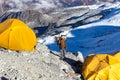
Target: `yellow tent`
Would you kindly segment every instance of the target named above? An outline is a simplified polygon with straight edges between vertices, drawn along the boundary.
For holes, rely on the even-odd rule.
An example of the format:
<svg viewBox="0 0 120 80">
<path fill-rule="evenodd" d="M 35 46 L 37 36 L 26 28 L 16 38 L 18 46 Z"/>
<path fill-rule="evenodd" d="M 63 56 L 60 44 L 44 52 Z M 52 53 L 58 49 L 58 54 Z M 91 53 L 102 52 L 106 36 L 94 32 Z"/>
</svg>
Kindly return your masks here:
<svg viewBox="0 0 120 80">
<path fill-rule="evenodd" d="M 0 26 L 0 47 L 1 47 L 13 50 L 22 50 L 29 51 L 34 50 L 34 46 L 36 45 L 36 37 L 33 31 L 24 23 L 20 20 L 16 19 L 7 19 L 7 20 L 1 23 Z"/>
<path fill-rule="evenodd" d="M 91 55 L 87 56 L 83 65 L 82 72 L 84 79 L 85 80 L 120 80 L 120 68 L 119 70 L 120 66 L 120 52 L 117 53 L 112 55 L 108 54 L 101 54 Z"/>
</svg>

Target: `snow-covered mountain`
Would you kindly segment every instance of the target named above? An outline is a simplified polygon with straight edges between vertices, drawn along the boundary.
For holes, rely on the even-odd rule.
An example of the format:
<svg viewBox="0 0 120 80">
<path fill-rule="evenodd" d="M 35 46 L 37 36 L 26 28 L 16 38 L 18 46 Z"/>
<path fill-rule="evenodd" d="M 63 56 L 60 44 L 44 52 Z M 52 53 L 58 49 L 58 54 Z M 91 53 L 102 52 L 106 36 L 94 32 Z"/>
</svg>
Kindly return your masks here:
<svg viewBox="0 0 120 80">
<path fill-rule="evenodd" d="M 1 65 L 0 70 L 1 70 L 0 74 L 3 78 L 8 79 L 12 79 L 12 80 L 16 79 L 33 80 L 33 79 L 40 80 L 40 79 L 45 80 L 58 80 L 58 78 L 61 80 L 81 80 L 80 78 L 81 76 L 75 73 L 73 73 L 77 71 L 81 72 L 81 65 L 79 66 L 74 64 L 79 64 L 77 60 L 81 60 L 83 63 L 83 58 L 81 58 L 81 54 L 76 57 L 76 56 L 71 53 L 78 53 L 78 51 L 82 53 L 85 59 L 85 57 L 90 54 L 105 53 L 111 54 L 109 53 L 114 53 L 118 51 L 120 51 L 120 37 L 119 39 L 120 33 L 120 2 L 115 2 L 117 3 L 105 3 L 98 5 L 94 5 L 80 6 L 67 8 L 56 10 L 53 12 L 46 14 L 40 13 L 39 11 L 33 10 L 18 10 L 15 6 L 14 8 L 16 9 L 10 10 L 2 14 L 0 12 L 0 22 L 1 22 L 9 18 L 18 18 L 22 20 L 31 27 L 37 32 L 38 44 L 37 43 L 35 52 L 20 52 L 5 50 L 1 48 L 0 51 L 0 55 L 1 59 L 0 61 Z M 56 43 L 54 35 L 59 33 L 64 34 L 67 36 L 67 52 L 66 59 L 62 61 L 63 60 L 59 60 L 59 49 Z M 22 0 L 25 4 L 31 0 Z M 16 3 L 19 4 L 21 3 L 20 0 L 17 0 L 16 1 Z M 43 35 L 40 35 L 42 32 L 43 30 Z M 34 3 L 36 3 L 36 0 L 34 0 Z M 68 0 L 63 0 L 66 1 L 70 1 Z M 22 8 L 20 9 L 24 9 L 26 8 Z M 71 77 L 71 73 L 72 71 L 72 75 Z M 3 10 L 2 7 L 1 10 Z M 13 0 L 8 0 L 11 1 Z M 48 0 L 43 0 L 46 1 Z"/>
<path fill-rule="evenodd" d="M 103 15 L 107 15 L 103 17 L 101 17 L 103 18 L 99 20 L 94 22 L 79 26 L 71 30 L 65 31 L 60 34 L 64 34 L 67 35 L 67 51 L 70 52 L 76 53 L 78 51 L 82 52 L 84 56 L 85 57 L 90 54 L 105 53 L 113 53 L 119 51 L 120 51 L 120 37 L 119 39 L 120 33 L 120 3 L 115 3 L 117 4 L 111 4 L 113 5 L 107 4 L 107 7 L 106 5 L 96 6 L 97 9 L 101 9 L 103 12 L 105 11 L 108 13 Z M 41 40 L 40 40 L 43 44 L 47 45 L 49 49 L 56 51 L 59 51 L 58 46 L 56 44 L 54 36 L 49 36 L 45 38 Z"/>
<path fill-rule="evenodd" d="M 115 2 L 120 0 L 1 0 L 0 3 L 1 7 L 0 5 L 0 10 L 3 11 L 10 10 L 10 9 L 25 10 L 31 9 L 33 10 L 37 10 L 42 12 L 46 12 L 53 11 L 55 9 L 63 8 L 76 6 L 85 5 L 98 4 L 108 2 Z"/>
</svg>

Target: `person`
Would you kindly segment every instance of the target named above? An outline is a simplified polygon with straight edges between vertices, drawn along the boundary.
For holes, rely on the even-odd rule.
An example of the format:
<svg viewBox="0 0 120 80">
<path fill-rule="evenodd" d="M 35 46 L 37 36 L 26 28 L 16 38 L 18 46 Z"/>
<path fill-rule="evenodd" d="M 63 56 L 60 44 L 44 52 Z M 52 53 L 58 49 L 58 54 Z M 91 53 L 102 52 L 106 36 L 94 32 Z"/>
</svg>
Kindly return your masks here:
<svg viewBox="0 0 120 80">
<path fill-rule="evenodd" d="M 58 35 L 60 36 L 55 36 L 57 43 L 58 47 L 59 45 L 60 53 L 60 59 L 64 59 L 65 58 L 66 50 L 66 35 L 60 35 L 62 36 Z"/>
</svg>

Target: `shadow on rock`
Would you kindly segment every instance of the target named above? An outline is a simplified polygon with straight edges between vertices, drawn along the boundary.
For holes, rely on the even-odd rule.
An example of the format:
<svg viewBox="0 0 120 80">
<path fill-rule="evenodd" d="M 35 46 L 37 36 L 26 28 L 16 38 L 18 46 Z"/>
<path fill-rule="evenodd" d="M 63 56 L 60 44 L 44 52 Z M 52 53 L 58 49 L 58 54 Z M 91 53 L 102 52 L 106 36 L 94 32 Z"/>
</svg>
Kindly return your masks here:
<svg viewBox="0 0 120 80">
<path fill-rule="evenodd" d="M 71 67 L 74 71 L 76 73 L 77 73 L 81 74 L 82 70 L 82 64 L 84 64 L 80 61 L 79 60 L 77 61 L 74 60 L 69 58 L 65 58 L 63 61 L 67 62 Z"/>
<path fill-rule="evenodd" d="M 35 30 L 36 36 L 39 37 L 41 36 L 39 35 L 43 35 L 46 31 L 48 27 L 46 26 L 42 26 L 44 27 L 36 27 L 32 29 Z"/>
<path fill-rule="evenodd" d="M 74 71 L 76 73 L 81 75 L 81 79 L 84 80 L 82 74 L 82 67 L 83 63 L 82 62 L 78 60 L 76 61 L 72 59 L 68 58 L 65 58 L 63 61 L 67 62 L 71 67 Z"/>
<path fill-rule="evenodd" d="M 4 77 L 1 77 L 0 80 L 10 80 Z"/>
</svg>

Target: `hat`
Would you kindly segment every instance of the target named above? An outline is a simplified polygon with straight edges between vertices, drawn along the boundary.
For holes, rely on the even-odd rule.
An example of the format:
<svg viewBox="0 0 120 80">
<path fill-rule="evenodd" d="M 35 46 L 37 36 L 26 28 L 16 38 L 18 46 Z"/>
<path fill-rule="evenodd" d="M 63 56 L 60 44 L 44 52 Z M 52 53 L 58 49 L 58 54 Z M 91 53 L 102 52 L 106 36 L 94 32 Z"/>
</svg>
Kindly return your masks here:
<svg viewBox="0 0 120 80">
<path fill-rule="evenodd" d="M 54 36 L 57 37 L 55 38 L 60 37 L 60 34 Z"/>
<path fill-rule="evenodd" d="M 61 35 L 61 38 L 66 39 L 66 35 Z"/>
</svg>

